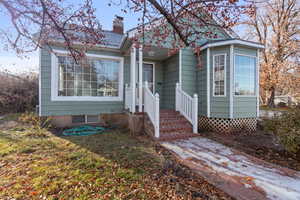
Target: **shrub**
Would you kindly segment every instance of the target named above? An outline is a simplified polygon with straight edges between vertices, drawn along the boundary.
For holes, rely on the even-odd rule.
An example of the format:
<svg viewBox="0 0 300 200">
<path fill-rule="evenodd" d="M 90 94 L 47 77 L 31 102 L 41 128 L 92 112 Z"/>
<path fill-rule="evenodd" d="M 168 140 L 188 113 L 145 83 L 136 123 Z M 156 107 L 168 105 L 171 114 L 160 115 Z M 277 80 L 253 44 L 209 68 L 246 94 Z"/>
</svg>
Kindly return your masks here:
<svg viewBox="0 0 300 200">
<path fill-rule="evenodd" d="M 17 75 L 7 72 L 8 71 L 2 72 L 0 70 L 0 113 L 16 113 L 28 111 L 33 111 L 35 107 L 38 103 L 38 77 L 36 73 L 28 73 Z"/>
<path fill-rule="evenodd" d="M 24 113 L 19 117 L 19 121 L 23 123 L 28 124 L 31 126 L 31 130 L 29 131 L 27 135 L 34 136 L 47 136 L 47 129 L 51 128 L 51 118 L 49 117 L 40 117 L 34 113 L 32 112 L 25 112 L 27 113 Z"/>
<path fill-rule="evenodd" d="M 278 138 L 280 142 L 285 148 L 288 152 L 296 153 L 300 153 L 300 108 L 296 108 L 292 110 L 293 111 L 285 112 L 279 116 L 275 116 L 273 119 L 266 121 L 265 128 L 265 130 L 273 132 Z"/>
</svg>

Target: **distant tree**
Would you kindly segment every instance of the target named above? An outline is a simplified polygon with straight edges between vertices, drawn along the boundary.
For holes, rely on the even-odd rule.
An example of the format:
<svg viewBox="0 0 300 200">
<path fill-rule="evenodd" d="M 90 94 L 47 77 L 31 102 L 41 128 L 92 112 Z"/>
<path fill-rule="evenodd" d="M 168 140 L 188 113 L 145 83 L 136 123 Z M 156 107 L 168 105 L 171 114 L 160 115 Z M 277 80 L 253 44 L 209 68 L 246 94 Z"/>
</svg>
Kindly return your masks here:
<svg viewBox="0 0 300 200">
<path fill-rule="evenodd" d="M 82 42 L 87 49 L 91 45 L 103 43 L 102 28 L 95 15 L 95 8 L 92 0 L 82 0 L 80 5 L 74 5 L 65 0 L 0 0 L 0 11 L 8 14 L 14 29 L 11 33 L 1 29 L 1 35 L 5 38 L 9 45 L 7 48 L 14 48 L 18 54 L 34 50 L 43 45 L 47 45 L 53 35 L 59 36 L 64 41 L 66 46 L 70 51 L 71 55 L 75 58 L 82 55 L 85 49 L 74 48 L 75 42 Z M 237 0 L 111 0 L 107 2 L 111 5 L 118 5 L 123 12 L 133 11 L 140 14 L 139 35 L 143 35 L 147 30 L 156 28 L 154 36 L 156 40 L 160 42 L 165 40 L 169 36 L 175 37 L 172 49 L 176 50 L 181 47 L 188 46 L 194 48 L 196 52 L 200 50 L 196 41 L 202 38 L 216 38 L 215 28 L 224 28 L 228 30 L 237 22 L 242 14 L 250 14 L 252 11 L 252 6 L 244 2 L 239 4 Z M 159 18 L 160 24 L 159 29 L 156 25 Z M 78 35 L 78 33 L 84 33 L 84 37 Z"/>
<path fill-rule="evenodd" d="M 255 39 L 266 47 L 262 52 L 261 58 L 260 79 L 261 96 L 264 102 L 270 107 L 274 107 L 274 99 L 276 92 L 284 92 L 288 93 L 300 87 L 300 81 L 299 77 L 295 76 L 295 72 L 299 71 L 300 39 L 300 12 L 299 1 L 295 0 L 271 0 L 269 1 L 264 1 L 256 4 L 254 13 L 245 23 L 248 27 L 248 32 L 251 38 Z"/>
</svg>

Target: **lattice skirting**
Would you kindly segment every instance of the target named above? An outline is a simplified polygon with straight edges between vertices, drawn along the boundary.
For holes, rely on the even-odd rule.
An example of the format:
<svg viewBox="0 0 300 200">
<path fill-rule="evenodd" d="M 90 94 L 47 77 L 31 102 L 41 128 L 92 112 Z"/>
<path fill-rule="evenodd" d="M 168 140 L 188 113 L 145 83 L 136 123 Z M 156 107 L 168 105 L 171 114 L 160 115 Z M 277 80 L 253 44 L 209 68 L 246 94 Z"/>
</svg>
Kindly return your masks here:
<svg viewBox="0 0 300 200">
<path fill-rule="evenodd" d="M 240 118 L 234 119 L 214 118 L 210 118 L 202 116 L 200 116 L 199 119 L 199 129 L 204 130 L 217 132 L 224 133 L 230 133 L 246 131 L 247 132 L 252 132 L 256 131 L 257 123 L 257 119 L 255 118 Z"/>
</svg>

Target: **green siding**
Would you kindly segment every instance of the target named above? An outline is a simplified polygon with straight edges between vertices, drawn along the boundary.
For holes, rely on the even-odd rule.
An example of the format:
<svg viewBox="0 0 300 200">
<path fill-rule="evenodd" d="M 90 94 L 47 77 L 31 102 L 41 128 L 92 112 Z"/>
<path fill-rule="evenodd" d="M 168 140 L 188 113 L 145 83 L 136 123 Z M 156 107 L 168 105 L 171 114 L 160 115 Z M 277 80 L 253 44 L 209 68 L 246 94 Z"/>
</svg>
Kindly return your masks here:
<svg viewBox="0 0 300 200">
<path fill-rule="evenodd" d="M 185 92 L 191 96 L 193 96 L 193 94 L 197 93 L 197 61 L 192 49 L 188 49 L 186 48 L 181 50 L 181 78 L 182 88 Z"/>
<path fill-rule="evenodd" d="M 40 65 L 41 77 L 41 116 L 69 115 L 90 114 L 113 113 L 119 113 L 123 111 L 124 106 L 122 101 L 105 102 L 85 101 L 51 101 L 51 56 L 50 52 L 46 49 L 41 49 L 41 61 Z M 129 71 L 130 73 L 129 64 L 129 59 L 126 57 L 124 60 L 124 83 L 129 82 Z M 116 56 L 122 56 L 119 52 L 99 51 L 90 51 L 87 53 Z M 51 47 L 54 49 L 64 49 L 57 47 Z"/>
<path fill-rule="evenodd" d="M 161 99 L 161 108 L 168 109 L 175 109 L 175 93 L 176 83 L 179 82 L 179 56 L 180 55 L 176 54 L 164 61 L 162 65 L 163 71 L 163 82 L 162 89 L 163 93 L 160 99 Z"/>
<path fill-rule="evenodd" d="M 230 117 L 230 113 L 229 104 L 230 106 L 229 99 L 230 78 L 230 46 L 221 46 L 223 47 L 219 47 L 211 48 L 210 53 L 210 115 L 211 117 L 220 118 L 228 118 Z M 214 97 L 213 94 L 213 56 L 217 54 L 224 54 L 222 53 L 226 53 L 226 96 L 224 97 Z"/>
<path fill-rule="evenodd" d="M 257 98 L 255 97 L 247 97 L 237 96 L 233 96 L 233 117 L 236 118 L 247 118 L 256 117 L 257 115 Z M 242 47 L 240 46 L 235 46 L 234 49 L 234 53 L 242 54 L 247 55 L 253 56 L 257 56 L 257 50 L 253 48 Z"/>
<path fill-rule="evenodd" d="M 197 84 L 198 102 L 198 111 L 199 115 L 203 116 L 207 116 L 207 50 L 205 50 L 200 53 L 200 58 L 201 62 L 200 65 L 197 69 Z"/>
</svg>

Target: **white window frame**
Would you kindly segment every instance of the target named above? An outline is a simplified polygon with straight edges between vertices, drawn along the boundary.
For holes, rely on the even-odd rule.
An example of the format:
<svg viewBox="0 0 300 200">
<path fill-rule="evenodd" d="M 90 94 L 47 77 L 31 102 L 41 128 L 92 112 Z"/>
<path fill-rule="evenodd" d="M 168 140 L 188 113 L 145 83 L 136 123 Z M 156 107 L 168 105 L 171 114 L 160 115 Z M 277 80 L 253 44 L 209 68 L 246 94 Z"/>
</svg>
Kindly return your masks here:
<svg viewBox="0 0 300 200">
<path fill-rule="evenodd" d="M 257 60 L 257 56 L 245 54 L 238 53 L 234 53 L 233 74 L 233 93 L 234 97 L 257 97 L 258 93 L 257 95 L 257 86 L 258 82 L 257 67 L 258 67 Z M 254 76 L 255 81 L 254 90 L 254 95 L 236 95 L 235 92 L 235 79 L 236 63 L 236 56 L 241 56 L 250 57 L 255 59 L 255 71 L 254 75 L 255 77 Z"/>
<path fill-rule="evenodd" d="M 222 53 L 218 54 L 214 54 L 213 57 L 213 78 L 212 76 L 213 80 L 213 97 L 226 97 L 226 92 L 227 82 L 226 78 L 227 80 L 227 68 L 226 70 L 227 66 L 227 53 Z M 215 95 L 215 58 L 216 56 L 220 56 L 223 55 L 224 57 L 224 95 Z"/>
<path fill-rule="evenodd" d="M 54 50 L 54 53 L 51 54 L 51 101 L 123 101 L 123 76 L 124 62 L 124 58 L 122 57 L 115 56 L 111 56 L 95 54 L 91 54 L 87 53 L 86 56 L 89 58 L 96 58 L 114 60 L 120 61 L 118 87 L 118 96 L 114 97 L 110 97 L 88 96 L 59 96 L 58 93 L 58 60 L 57 55 L 68 56 L 69 52 L 68 51 L 58 50 Z"/>
</svg>

